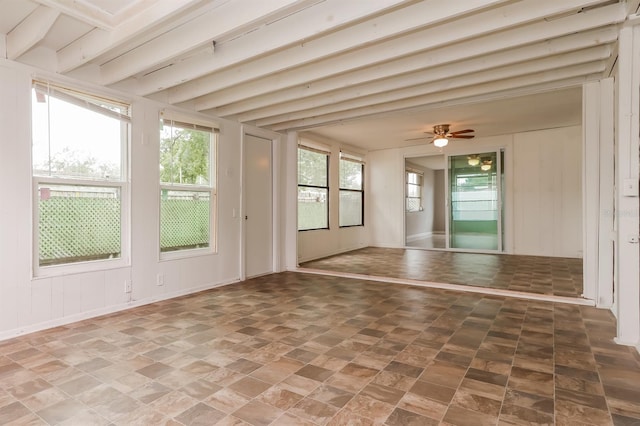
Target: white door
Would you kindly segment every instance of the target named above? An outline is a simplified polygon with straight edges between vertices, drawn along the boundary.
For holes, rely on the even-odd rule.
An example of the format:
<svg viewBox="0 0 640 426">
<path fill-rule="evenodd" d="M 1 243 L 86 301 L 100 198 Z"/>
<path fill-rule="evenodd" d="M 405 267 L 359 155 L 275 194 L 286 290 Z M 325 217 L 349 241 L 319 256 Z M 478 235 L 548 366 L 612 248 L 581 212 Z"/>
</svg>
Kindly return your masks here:
<svg viewBox="0 0 640 426">
<path fill-rule="evenodd" d="M 244 141 L 244 163 L 243 167 L 244 175 L 243 179 L 245 235 L 244 247 L 245 257 L 245 276 L 248 278 L 273 272 L 273 250 L 272 185 L 272 140 L 245 134 Z"/>
</svg>

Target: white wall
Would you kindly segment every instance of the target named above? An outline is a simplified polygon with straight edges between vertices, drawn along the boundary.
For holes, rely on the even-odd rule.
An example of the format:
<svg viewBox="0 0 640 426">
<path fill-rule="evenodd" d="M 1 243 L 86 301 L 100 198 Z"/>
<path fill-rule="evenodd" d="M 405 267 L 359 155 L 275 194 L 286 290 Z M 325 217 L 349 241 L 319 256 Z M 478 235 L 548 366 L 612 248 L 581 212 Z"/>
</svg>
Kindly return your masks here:
<svg viewBox="0 0 640 426">
<path fill-rule="evenodd" d="M 440 233 L 444 233 L 446 226 L 446 216 L 447 212 L 446 209 L 445 178 L 445 174 L 444 170 L 434 170 L 434 215 L 433 232 Z"/>
<path fill-rule="evenodd" d="M 331 151 L 329 163 L 329 223 L 330 229 L 302 231 L 298 232 L 297 243 L 297 257 L 299 263 L 348 251 L 368 246 L 368 225 L 371 217 L 365 210 L 364 226 L 339 228 L 339 167 L 340 149 L 342 148 L 352 152 L 357 151 L 342 143 L 324 138 L 315 135 L 311 136 L 305 134 L 303 138 L 318 142 L 328 147 Z M 368 175 L 371 168 L 365 163 L 365 207 L 368 203 L 366 191 L 369 184 Z"/>
<path fill-rule="evenodd" d="M 514 153 L 513 157 L 514 189 L 514 252 L 520 254 L 565 257 L 582 257 L 582 139 L 580 127 L 563 128 L 515 134 L 513 141 Z"/>
<path fill-rule="evenodd" d="M 471 152 L 480 152 L 505 148 L 505 252 L 516 254 L 542 254 L 550 256 L 579 257 L 582 251 L 581 198 L 581 126 L 567 128 L 542 130 L 532 132 L 475 139 L 471 141 L 454 141 L 443 151 L 453 155 Z M 432 145 L 426 144 L 405 148 L 374 151 L 367 154 L 371 167 L 368 203 L 371 218 L 370 245 L 383 247 L 403 247 L 404 189 L 404 158 L 438 154 L 440 150 Z M 539 204 L 537 208 L 545 208 L 534 216 L 525 211 L 533 200 Z M 554 141 L 555 145 L 548 146 L 547 141 Z M 538 230 L 546 237 L 538 238 Z"/>
<path fill-rule="evenodd" d="M 0 320 L 0 339 L 89 317 L 238 280 L 240 276 L 240 218 L 232 216 L 232 211 L 240 208 L 241 179 L 240 125 L 218 119 L 221 129 L 218 146 L 218 207 L 217 211 L 218 253 L 177 260 L 159 261 L 158 248 L 159 211 L 158 202 L 159 112 L 165 105 L 142 99 L 132 99 L 132 130 L 130 146 L 131 181 L 131 260 L 129 266 L 86 273 L 34 279 L 31 273 L 32 244 L 31 203 L 31 172 L 30 101 L 31 79 L 35 71 L 4 60 L 0 62 L 0 176 L 2 196 L 0 203 Z M 134 287 L 130 298 L 124 291 L 124 279 L 131 279 Z M 156 286 L 156 274 L 164 274 L 164 286 Z M 119 94 L 119 98 L 127 99 L 126 95 Z"/>
<path fill-rule="evenodd" d="M 421 203 L 424 210 L 412 212 L 405 212 L 406 241 L 409 242 L 432 235 L 433 230 L 434 216 L 434 194 L 435 188 L 434 171 L 432 170 L 407 161 L 407 166 L 423 172 L 423 178 L 421 190 Z"/>
</svg>

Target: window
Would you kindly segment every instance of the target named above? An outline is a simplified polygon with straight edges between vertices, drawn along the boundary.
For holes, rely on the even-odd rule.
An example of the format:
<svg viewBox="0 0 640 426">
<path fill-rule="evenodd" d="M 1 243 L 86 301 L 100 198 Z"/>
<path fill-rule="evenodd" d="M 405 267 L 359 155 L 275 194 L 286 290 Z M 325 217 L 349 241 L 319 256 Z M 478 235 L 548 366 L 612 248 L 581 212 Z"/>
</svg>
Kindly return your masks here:
<svg viewBox="0 0 640 426">
<path fill-rule="evenodd" d="M 214 169 L 215 161 L 215 128 L 164 119 L 161 124 L 160 141 L 160 252 L 164 254 L 201 249 L 210 252 L 214 250 L 213 225 L 213 207 L 215 203 Z"/>
<path fill-rule="evenodd" d="M 125 258 L 125 232 L 128 192 L 126 158 L 129 131 L 129 105 L 120 102 L 103 98 L 46 82 L 34 81 L 32 89 L 32 173 L 34 184 L 34 271 L 36 275 L 46 275 L 69 270 L 64 265 L 84 263 L 85 267 L 76 265 L 70 268 L 97 269 L 95 261 L 109 261 L 123 263 Z M 94 262 L 92 266 L 86 266 L 87 262 Z"/>
<path fill-rule="evenodd" d="M 304 146 L 299 146 L 298 151 L 298 230 L 329 229 L 328 210 L 328 195 L 329 191 L 328 180 L 329 152 Z"/>
<path fill-rule="evenodd" d="M 363 218 L 364 212 L 364 202 L 363 177 L 364 165 L 361 160 L 351 158 L 343 153 L 341 153 L 339 173 L 340 173 L 340 182 L 339 193 L 340 197 L 339 222 L 340 227 L 361 226 L 364 224 Z"/>
<path fill-rule="evenodd" d="M 406 212 L 413 212 L 422 211 L 423 209 L 421 201 L 423 173 L 415 170 L 405 170 L 406 180 Z"/>
</svg>

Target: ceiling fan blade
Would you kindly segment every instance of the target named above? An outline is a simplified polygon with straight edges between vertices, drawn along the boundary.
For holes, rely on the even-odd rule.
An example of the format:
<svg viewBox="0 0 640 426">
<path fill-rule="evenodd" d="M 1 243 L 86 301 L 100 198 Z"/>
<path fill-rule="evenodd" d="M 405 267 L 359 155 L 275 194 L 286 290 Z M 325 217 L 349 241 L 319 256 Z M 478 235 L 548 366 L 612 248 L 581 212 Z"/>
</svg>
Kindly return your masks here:
<svg viewBox="0 0 640 426">
<path fill-rule="evenodd" d="M 471 139 L 475 137 L 475 135 L 457 135 L 453 134 L 452 133 L 451 138 L 469 139 Z"/>
<path fill-rule="evenodd" d="M 463 133 L 467 133 L 474 132 L 474 129 L 463 129 L 465 130 L 453 131 L 455 132 L 450 132 L 450 134 L 454 135 Z"/>
<path fill-rule="evenodd" d="M 430 136 L 425 136 L 423 137 L 422 137 L 406 139 L 403 141 L 409 141 L 422 140 L 426 140 L 430 138 Z"/>
</svg>

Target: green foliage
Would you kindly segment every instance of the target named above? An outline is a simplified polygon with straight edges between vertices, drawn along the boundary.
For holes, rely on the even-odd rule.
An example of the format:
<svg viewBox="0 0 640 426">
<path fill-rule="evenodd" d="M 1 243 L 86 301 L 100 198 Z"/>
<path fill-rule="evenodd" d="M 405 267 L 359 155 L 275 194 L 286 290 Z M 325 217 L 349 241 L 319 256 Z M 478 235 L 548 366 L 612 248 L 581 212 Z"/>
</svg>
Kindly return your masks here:
<svg viewBox="0 0 640 426">
<path fill-rule="evenodd" d="M 48 175 L 53 175 L 65 177 L 77 177 L 103 179 L 119 179 L 121 175 L 120 167 L 114 163 L 99 162 L 95 157 L 81 153 L 66 146 L 62 151 L 53 154 L 49 162 L 36 166 L 34 172 Z"/>
<path fill-rule="evenodd" d="M 300 148 L 298 151 L 298 183 L 301 185 L 328 186 L 328 179 L 327 175 L 328 169 L 328 159 L 327 155 Z"/>
<path fill-rule="evenodd" d="M 362 181 L 363 165 L 357 162 L 341 159 L 340 162 L 340 188 L 347 189 L 362 190 Z"/>
<path fill-rule="evenodd" d="M 161 133 L 160 148 L 160 181 L 164 183 L 194 184 L 203 185 L 208 185 L 210 181 L 210 167 L 209 163 L 211 142 L 211 133 L 202 131 L 175 128 L 164 126 Z"/>
</svg>

